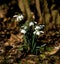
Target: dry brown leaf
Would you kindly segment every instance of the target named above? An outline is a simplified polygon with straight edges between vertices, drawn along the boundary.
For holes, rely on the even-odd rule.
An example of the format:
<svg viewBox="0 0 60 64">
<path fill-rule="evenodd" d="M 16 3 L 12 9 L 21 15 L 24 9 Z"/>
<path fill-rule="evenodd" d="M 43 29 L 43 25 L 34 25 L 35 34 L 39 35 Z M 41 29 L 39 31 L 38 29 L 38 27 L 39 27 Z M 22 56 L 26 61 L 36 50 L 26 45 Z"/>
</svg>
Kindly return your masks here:
<svg viewBox="0 0 60 64">
<path fill-rule="evenodd" d="M 46 55 L 52 55 L 56 53 L 57 53 L 60 48 L 58 45 L 57 47 L 59 48 L 54 47 L 54 49 L 50 52 L 45 52 Z"/>
<path fill-rule="evenodd" d="M 35 62 L 31 60 L 27 60 L 27 63 L 32 64 L 37 64 Z"/>
<path fill-rule="evenodd" d="M 23 40 L 23 35 L 19 34 L 16 35 L 12 34 L 11 35 L 10 39 L 8 39 L 7 43 L 6 41 L 4 45 L 6 46 L 10 46 L 8 45 L 15 47 L 17 41 L 18 42 L 22 42 Z"/>
</svg>

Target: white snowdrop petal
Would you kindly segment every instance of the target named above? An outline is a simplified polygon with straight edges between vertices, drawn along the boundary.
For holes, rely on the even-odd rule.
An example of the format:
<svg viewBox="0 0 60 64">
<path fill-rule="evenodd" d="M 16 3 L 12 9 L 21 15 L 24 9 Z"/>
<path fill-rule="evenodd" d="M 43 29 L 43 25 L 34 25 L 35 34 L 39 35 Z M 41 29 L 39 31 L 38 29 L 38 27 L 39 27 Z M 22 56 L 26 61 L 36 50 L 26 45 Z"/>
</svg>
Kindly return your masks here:
<svg viewBox="0 0 60 64">
<path fill-rule="evenodd" d="M 46 25 L 39 25 L 44 27 Z"/>
<path fill-rule="evenodd" d="M 19 21 L 19 17 L 18 18 L 17 16 L 16 21 Z"/>
<path fill-rule="evenodd" d="M 21 18 L 21 16 L 18 16 L 18 18 Z"/>
<path fill-rule="evenodd" d="M 20 21 L 23 20 L 24 16 L 22 15 L 15 15 L 12 17 L 16 17 L 16 21 Z"/>
<path fill-rule="evenodd" d="M 20 16 L 23 20 L 24 16 L 23 15 Z"/>
<path fill-rule="evenodd" d="M 18 19 L 21 21 L 22 19 L 23 18 Z"/>
<path fill-rule="evenodd" d="M 24 24 L 23 26 L 20 27 L 24 28 Z"/>
<path fill-rule="evenodd" d="M 26 30 L 28 27 L 26 26 L 22 26 L 20 27 Z"/>
<path fill-rule="evenodd" d="M 33 22 L 36 24 L 37 24 L 37 22 Z"/>
<path fill-rule="evenodd" d="M 14 15 L 13 17 L 18 17 L 18 15 Z"/>
<path fill-rule="evenodd" d="M 40 35 L 40 32 L 38 31 L 37 30 L 36 35 Z"/>
<path fill-rule="evenodd" d="M 22 20 L 22 18 L 19 19 Z"/>
<path fill-rule="evenodd" d="M 41 29 L 46 25 L 40 25 L 40 29 Z"/>
<path fill-rule="evenodd" d="M 25 26 L 24 29 L 27 29 L 27 26 Z"/>
<path fill-rule="evenodd" d="M 21 29 L 21 33 L 25 34 L 27 32 L 23 29 Z"/>
<path fill-rule="evenodd" d="M 33 34 L 40 35 L 40 31 L 37 30 L 33 32 Z"/>
<path fill-rule="evenodd" d="M 40 33 L 44 33 L 44 31 L 40 31 Z"/>
<path fill-rule="evenodd" d="M 34 24 L 35 23 L 31 22 L 30 21 L 29 26 L 33 26 Z"/>
<path fill-rule="evenodd" d="M 33 34 L 36 34 L 36 31 L 34 31 Z"/>
<path fill-rule="evenodd" d="M 40 28 L 41 27 L 37 26 L 36 25 L 35 30 L 39 30 Z"/>
</svg>

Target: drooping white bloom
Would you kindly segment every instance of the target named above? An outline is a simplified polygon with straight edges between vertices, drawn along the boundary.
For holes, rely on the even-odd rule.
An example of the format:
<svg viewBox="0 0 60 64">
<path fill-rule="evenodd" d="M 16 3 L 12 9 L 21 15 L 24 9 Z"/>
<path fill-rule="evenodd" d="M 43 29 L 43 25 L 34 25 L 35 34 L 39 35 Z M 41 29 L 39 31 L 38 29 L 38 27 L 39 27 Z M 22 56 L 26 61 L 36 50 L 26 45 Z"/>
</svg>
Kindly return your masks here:
<svg viewBox="0 0 60 64">
<path fill-rule="evenodd" d="M 41 31 L 39 32 L 43 34 L 44 32 L 45 31 Z"/>
<path fill-rule="evenodd" d="M 14 15 L 13 17 L 18 17 L 18 15 Z"/>
<path fill-rule="evenodd" d="M 13 17 L 17 18 L 16 19 L 16 21 L 20 21 L 23 20 L 24 16 L 22 15 L 14 15 Z"/>
<path fill-rule="evenodd" d="M 26 26 L 21 26 L 22 28 L 26 30 L 28 27 Z"/>
<path fill-rule="evenodd" d="M 21 28 L 21 33 L 25 34 L 26 32 L 26 30 L 22 29 Z"/>
<path fill-rule="evenodd" d="M 40 35 L 40 32 L 38 31 L 37 30 L 36 35 Z"/>
<path fill-rule="evenodd" d="M 40 25 L 40 29 L 41 29 L 46 25 Z"/>
<path fill-rule="evenodd" d="M 34 24 L 35 23 L 31 22 L 30 21 L 29 26 L 33 26 Z"/>
<path fill-rule="evenodd" d="M 36 34 L 36 31 L 34 31 L 33 34 Z"/>
<path fill-rule="evenodd" d="M 27 26 L 24 26 L 25 31 L 27 28 Z"/>
<path fill-rule="evenodd" d="M 40 31 L 37 30 L 33 32 L 33 34 L 40 35 Z"/>
<path fill-rule="evenodd" d="M 27 26 L 24 26 L 24 29 L 27 29 Z"/>
<path fill-rule="evenodd" d="M 20 15 L 20 18 L 23 19 L 25 17 L 22 15 Z"/>
<path fill-rule="evenodd" d="M 35 30 L 33 33 L 34 34 L 39 35 L 44 33 L 44 31 Z"/>
<path fill-rule="evenodd" d="M 21 21 L 24 17 L 25 16 L 22 15 L 18 16 L 16 20 L 19 21 L 20 20 Z"/>
<path fill-rule="evenodd" d="M 35 29 L 35 30 L 39 30 L 40 28 L 40 26 L 36 26 Z"/>
<path fill-rule="evenodd" d="M 37 24 L 36 20 L 34 23 Z"/>
<path fill-rule="evenodd" d="M 42 26 L 43 27 L 46 25 L 40 25 L 40 28 Z"/>
</svg>

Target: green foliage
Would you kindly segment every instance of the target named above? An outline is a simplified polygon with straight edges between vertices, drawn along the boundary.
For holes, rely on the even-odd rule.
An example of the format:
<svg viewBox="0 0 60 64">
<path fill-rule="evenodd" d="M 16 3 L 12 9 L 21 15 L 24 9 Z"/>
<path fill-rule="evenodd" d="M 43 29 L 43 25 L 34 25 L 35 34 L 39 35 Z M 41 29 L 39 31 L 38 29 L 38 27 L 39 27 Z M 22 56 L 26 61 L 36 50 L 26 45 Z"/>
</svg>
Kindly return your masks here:
<svg viewBox="0 0 60 64">
<path fill-rule="evenodd" d="M 53 47 L 51 46 L 47 47 L 49 46 L 46 46 L 46 51 L 50 51 L 48 52 L 52 51 Z"/>
<path fill-rule="evenodd" d="M 19 49 L 22 53 L 22 51 L 27 52 L 28 50 L 28 46 L 27 45 L 23 45 L 19 47 Z"/>
<path fill-rule="evenodd" d="M 30 52 L 34 54 L 36 53 L 36 38 L 37 40 L 36 35 L 33 34 L 33 30 L 32 27 L 29 27 L 27 30 L 27 32 L 24 37 L 24 41 L 26 45 L 27 44 L 30 48 Z"/>
</svg>

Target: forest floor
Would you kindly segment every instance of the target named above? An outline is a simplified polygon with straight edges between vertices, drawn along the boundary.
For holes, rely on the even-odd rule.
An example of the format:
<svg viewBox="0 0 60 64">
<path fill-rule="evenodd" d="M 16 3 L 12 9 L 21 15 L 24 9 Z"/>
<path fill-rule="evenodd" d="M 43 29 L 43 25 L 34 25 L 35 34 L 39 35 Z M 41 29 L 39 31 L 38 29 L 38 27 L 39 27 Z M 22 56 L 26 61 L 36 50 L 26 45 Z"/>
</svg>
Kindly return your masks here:
<svg viewBox="0 0 60 64">
<path fill-rule="evenodd" d="M 8 17 L 10 13 L 10 12 L 7 13 L 8 8 L 6 5 L 6 9 L 4 6 L 0 6 L 1 10 L 0 8 L 0 64 L 60 64 L 60 28 L 58 29 L 51 29 L 50 31 L 50 28 L 47 32 L 47 30 L 44 30 L 45 33 L 39 36 L 38 40 L 38 44 L 40 44 L 40 42 L 44 42 L 42 43 L 47 44 L 47 47 L 48 51 L 44 51 L 41 53 L 37 55 L 36 55 L 29 53 L 24 52 L 26 51 L 21 52 L 19 49 L 19 48 L 22 44 L 23 38 L 22 39 L 23 35 L 19 33 L 20 26 L 19 28 L 18 24 L 19 25 L 17 22 L 13 22 L 12 19 L 12 17 L 10 17 L 6 18 L 5 15 L 7 14 Z M 12 7 L 11 9 L 13 9 Z M 11 13 L 13 13 L 12 11 Z"/>
</svg>

